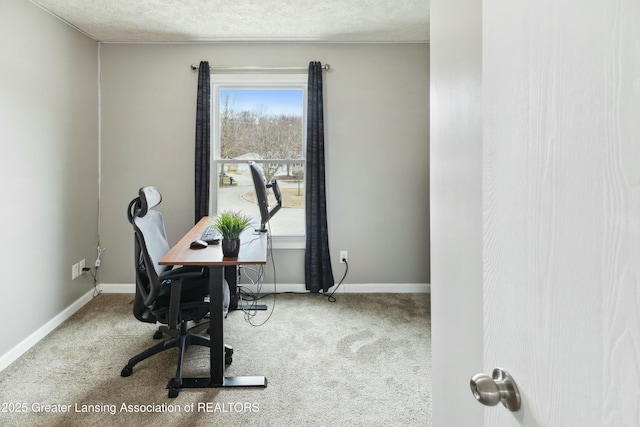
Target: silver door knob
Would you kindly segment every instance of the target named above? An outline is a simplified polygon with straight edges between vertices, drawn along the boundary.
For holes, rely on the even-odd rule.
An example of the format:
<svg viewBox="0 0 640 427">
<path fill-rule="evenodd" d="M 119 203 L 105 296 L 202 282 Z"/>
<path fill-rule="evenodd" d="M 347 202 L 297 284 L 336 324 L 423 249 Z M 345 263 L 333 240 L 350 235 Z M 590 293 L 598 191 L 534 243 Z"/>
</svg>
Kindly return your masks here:
<svg viewBox="0 0 640 427">
<path fill-rule="evenodd" d="M 519 411 L 521 404 L 521 400 L 519 391 L 515 382 L 509 373 L 499 368 L 493 370 L 492 376 L 482 373 L 477 374 L 472 377 L 470 381 L 471 390 L 475 398 L 484 405 L 489 406 L 494 406 L 501 402 L 509 411 Z"/>
</svg>

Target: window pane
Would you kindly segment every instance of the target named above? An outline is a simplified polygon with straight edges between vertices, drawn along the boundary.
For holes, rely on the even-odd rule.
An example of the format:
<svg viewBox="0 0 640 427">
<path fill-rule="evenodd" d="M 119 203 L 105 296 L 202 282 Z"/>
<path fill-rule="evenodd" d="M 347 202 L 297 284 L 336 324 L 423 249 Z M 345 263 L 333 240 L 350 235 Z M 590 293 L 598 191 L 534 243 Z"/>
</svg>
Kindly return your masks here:
<svg viewBox="0 0 640 427">
<path fill-rule="evenodd" d="M 304 109 L 303 105 L 304 95 L 303 89 L 239 89 L 220 88 L 218 96 L 219 102 L 219 147 L 217 171 L 218 181 L 217 210 L 241 210 L 251 216 L 259 216 L 252 180 L 247 161 L 253 160 L 261 164 L 267 183 L 276 178 L 282 195 L 282 207 L 270 222 L 271 233 L 275 235 L 303 235 L 305 228 L 304 199 Z M 271 206 L 275 201 L 272 192 L 268 190 Z M 228 163 L 223 163 L 224 159 L 234 160 Z"/>
<path fill-rule="evenodd" d="M 303 133 L 303 89 L 280 90 L 274 89 L 221 89 L 219 97 L 220 103 L 220 155 L 222 159 L 242 158 L 246 156 L 263 159 L 303 159 L 302 137 Z"/>
</svg>

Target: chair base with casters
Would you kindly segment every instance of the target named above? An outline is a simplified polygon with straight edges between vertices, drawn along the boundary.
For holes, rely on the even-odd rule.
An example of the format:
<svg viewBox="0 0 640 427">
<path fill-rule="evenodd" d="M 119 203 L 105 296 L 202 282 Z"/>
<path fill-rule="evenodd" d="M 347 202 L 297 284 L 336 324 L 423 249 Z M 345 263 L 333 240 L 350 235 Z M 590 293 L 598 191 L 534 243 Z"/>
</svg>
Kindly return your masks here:
<svg viewBox="0 0 640 427">
<path fill-rule="evenodd" d="M 180 334 L 172 336 L 131 358 L 121 372 L 121 377 L 127 377 L 131 375 L 135 365 L 148 358 L 163 351 L 174 348 L 178 348 L 178 357 L 176 373 L 175 377 L 170 380 L 167 386 L 168 391 L 168 397 L 173 398 L 177 397 L 182 384 L 183 372 L 183 363 L 187 349 L 192 345 L 202 346 L 210 348 L 210 338 L 198 334 L 209 327 L 208 321 L 201 323 L 188 329 L 187 322 L 182 322 L 180 328 Z M 225 365 L 230 365 L 233 360 L 233 348 L 225 344 Z M 154 339 L 161 339 L 164 334 L 171 334 L 167 327 L 162 326 L 154 335 Z"/>
</svg>

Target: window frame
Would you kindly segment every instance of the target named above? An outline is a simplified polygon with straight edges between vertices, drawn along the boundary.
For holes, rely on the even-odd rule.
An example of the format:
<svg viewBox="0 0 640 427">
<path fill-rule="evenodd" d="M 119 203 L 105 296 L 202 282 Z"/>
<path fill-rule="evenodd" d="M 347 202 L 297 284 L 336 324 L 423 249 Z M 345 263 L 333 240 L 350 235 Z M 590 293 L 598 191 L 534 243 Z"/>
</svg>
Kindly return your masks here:
<svg viewBox="0 0 640 427">
<path fill-rule="evenodd" d="M 220 89 L 267 89 L 271 90 L 284 89 L 301 89 L 303 94 L 302 149 L 306 183 L 306 146 L 307 120 L 307 94 L 308 78 L 306 73 L 247 73 L 211 74 L 211 124 L 210 181 L 210 195 L 209 212 L 218 212 L 218 182 L 217 176 L 220 163 L 229 163 L 239 162 L 220 159 Z M 300 249 L 305 247 L 306 239 L 304 230 L 302 234 L 271 234 L 273 247 L 277 249 Z M 298 158 L 290 162 L 300 163 Z M 306 204 L 303 209 L 303 215 L 305 215 L 306 209 Z M 287 159 L 282 159 L 285 164 Z"/>
</svg>

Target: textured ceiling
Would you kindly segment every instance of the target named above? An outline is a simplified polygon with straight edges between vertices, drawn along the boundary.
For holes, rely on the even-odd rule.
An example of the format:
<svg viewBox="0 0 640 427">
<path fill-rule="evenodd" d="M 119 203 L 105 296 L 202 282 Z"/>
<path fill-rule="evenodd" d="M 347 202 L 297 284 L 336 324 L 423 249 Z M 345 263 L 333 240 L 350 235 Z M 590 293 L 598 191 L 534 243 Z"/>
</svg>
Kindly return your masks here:
<svg viewBox="0 0 640 427">
<path fill-rule="evenodd" d="M 429 38 L 429 0 L 30 0 L 98 41 L 111 42 L 200 42 L 231 41 L 310 41 L 333 42 L 426 42 Z"/>
</svg>

